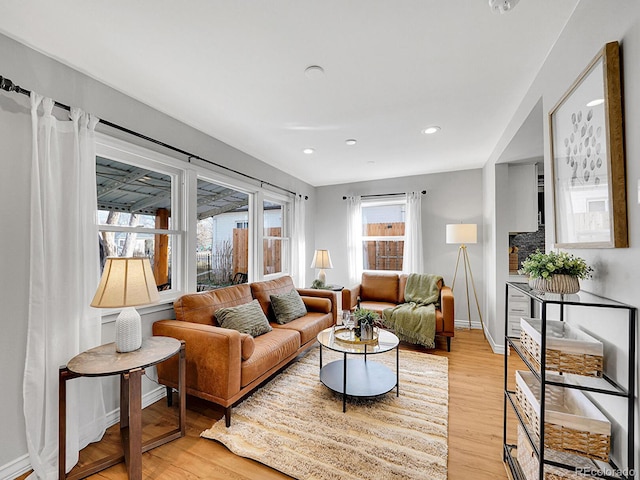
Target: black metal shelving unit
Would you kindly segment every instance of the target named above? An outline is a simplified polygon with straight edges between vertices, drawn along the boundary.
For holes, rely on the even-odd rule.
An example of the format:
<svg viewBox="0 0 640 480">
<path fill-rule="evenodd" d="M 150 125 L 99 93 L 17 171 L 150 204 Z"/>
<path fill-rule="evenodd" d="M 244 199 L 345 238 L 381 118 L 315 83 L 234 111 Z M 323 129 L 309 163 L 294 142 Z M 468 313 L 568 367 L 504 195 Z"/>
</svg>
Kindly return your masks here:
<svg viewBox="0 0 640 480">
<path fill-rule="evenodd" d="M 526 480 L 516 455 L 518 446 L 507 442 L 508 408 L 514 412 L 539 463 L 538 479 L 543 480 L 545 464 L 575 472 L 580 472 L 581 476 L 619 480 L 629 480 L 637 478 L 634 463 L 634 399 L 636 372 L 636 324 L 637 308 L 623 303 L 582 291 L 577 294 L 565 295 L 535 292 L 527 283 L 507 282 L 505 293 L 505 337 L 503 435 L 503 460 L 515 480 Z M 593 465 L 591 472 L 585 472 L 584 467 L 578 467 L 585 457 L 563 454 L 563 460 L 569 458 L 567 462 L 554 461 L 545 454 L 544 438 L 545 396 L 546 385 L 552 385 L 625 398 L 627 403 L 627 457 L 626 468 L 622 469 L 611 460 L 607 463 L 599 461 L 592 461 Z M 549 305 L 557 305 L 559 309 L 559 320 L 564 321 L 566 307 L 602 308 L 628 310 L 628 378 L 627 387 L 622 386 L 605 374 L 599 378 L 568 374 L 563 374 L 564 382 L 558 382 L 548 379 L 546 373 L 546 357 L 547 309 Z M 541 340 L 540 371 L 536 368 L 525 353 L 518 340 L 507 336 L 509 288 L 518 289 L 530 298 L 532 314 L 536 303 L 539 304 L 541 324 Z M 509 369 L 508 360 L 509 348 L 517 354 L 540 383 L 540 409 L 539 416 L 540 428 L 537 439 L 524 420 L 523 415 L 516 403 L 515 392 L 508 389 Z"/>
</svg>

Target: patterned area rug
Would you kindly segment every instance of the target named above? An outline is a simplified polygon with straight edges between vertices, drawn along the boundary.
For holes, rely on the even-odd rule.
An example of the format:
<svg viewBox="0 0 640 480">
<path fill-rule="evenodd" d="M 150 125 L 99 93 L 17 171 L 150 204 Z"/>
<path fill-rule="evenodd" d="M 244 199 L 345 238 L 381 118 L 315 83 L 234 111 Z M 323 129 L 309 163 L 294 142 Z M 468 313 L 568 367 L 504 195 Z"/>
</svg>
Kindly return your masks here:
<svg viewBox="0 0 640 480">
<path fill-rule="evenodd" d="M 231 428 L 225 428 L 224 418 L 202 433 L 203 437 L 219 441 L 235 454 L 252 459 L 300 480 L 393 479 L 447 479 L 448 358 L 415 352 L 400 351 L 400 396 L 396 398 L 396 390 L 372 400 L 347 400 L 347 413 L 342 413 L 342 396 L 332 392 L 319 381 L 319 350 L 317 346 L 234 409 Z M 368 357 L 395 369 L 395 351 Z M 323 365 L 338 357 L 336 353 L 323 348 Z"/>
</svg>

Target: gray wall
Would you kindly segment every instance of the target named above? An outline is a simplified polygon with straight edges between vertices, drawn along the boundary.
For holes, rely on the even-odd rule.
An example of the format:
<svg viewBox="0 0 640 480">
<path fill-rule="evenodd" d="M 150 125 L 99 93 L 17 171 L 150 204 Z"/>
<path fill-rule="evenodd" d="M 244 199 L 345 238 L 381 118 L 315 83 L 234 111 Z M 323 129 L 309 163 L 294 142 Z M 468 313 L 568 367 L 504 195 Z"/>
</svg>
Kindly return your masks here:
<svg viewBox="0 0 640 480">
<path fill-rule="evenodd" d="M 482 170 L 470 170 L 337 185 L 317 187 L 315 248 L 325 248 L 330 250 L 334 268 L 326 271 L 328 283 L 348 285 L 348 275 L 346 243 L 347 216 L 346 202 L 341 198 L 346 195 L 367 195 L 426 190 L 427 194 L 422 197 L 422 223 L 425 272 L 441 274 L 448 285 L 452 284 L 458 250 L 458 246 L 445 244 L 445 225 L 449 223 L 478 223 L 478 231 L 482 233 Z M 479 299 L 484 295 L 484 265 L 482 255 L 482 239 L 478 238 L 478 244 L 467 246 Z M 464 273 L 459 269 L 455 289 L 456 319 L 463 319 L 467 323 L 467 305 L 464 296 Z M 471 292 L 471 321 L 479 323 L 477 309 Z"/>
<path fill-rule="evenodd" d="M 500 166 L 496 162 L 537 102 L 542 98 L 545 124 L 544 133 L 545 172 L 550 172 L 549 138 L 546 115 L 606 42 L 618 40 L 622 47 L 626 148 L 626 165 L 629 248 L 607 249 L 572 249 L 568 251 L 583 258 L 596 269 L 593 279 L 581 282 L 584 289 L 637 307 L 640 281 L 640 206 L 638 187 L 640 175 L 640 137 L 637 133 L 640 127 L 640 7 L 636 1 L 626 0 L 618 1 L 582 0 L 525 96 L 484 169 L 483 176 L 485 205 L 495 205 L 500 197 Z M 569 310 L 567 319 L 602 340 L 605 345 L 605 360 L 607 372 L 626 384 L 628 356 L 626 352 L 628 338 L 626 319 L 612 311 L 576 309 Z M 485 260 L 492 268 L 487 277 L 487 293 L 486 302 L 489 310 L 490 332 L 494 341 L 502 345 L 504 301 L 504 276 L 500 277 L 503 247 L 498 239 L 485 245 Z M 553 248 L 554 237 L 552 183 L 551 175 L 545 175 L 545 205 L 547 250 Z M 612 412 L 621 410 L 620 402 L 600 397 L 595 400 L 606 407 L 616 431 L 624 430 L 624 421 Z M 496 225 L 496 209 L 485 208 L 485 235 L 490 236 L 499 229 Z M 638 402 L 636 398 L 636 445 L 638 445 Z M 614 452 L 618 454 L 622 445 L 618 444 Z M 636 465 L 640 462 L 636 448 Z"/>
<path fill-rule="evenodd" d="M 22 381 L 25 356 L 28 306 L 29 238 L 29 200 L 31 140 L 31 129 L 28 96 L 0 91 L 0 160 L 2 171 L 0 178 L 0 206 L 2 230 L 0 237 L 0 302 L 5 313 L 0 319 L 0 363 L 2 367 L 3 398 L 0 413 L 2 432 L 0 443 L 0 468 L 23 457 L 27 453 L 22 408 Z M 188 126 L 173 119 L 0 34 L 0 74 L 27 89 L 32 90 L 68 105 L 77 106 L 100 117 L 242 172 L 309 196 L 307 205 L 306 234 L 309 239 L 313 239 L 315 202 L 313 187 Z M 164 311 L 154 311 L 143 316 L 143 331 L 149 335 L 152 321 L 172 315 L 171 305 Z M 108 410 L 117 406 L 117 392 L 114 381 L 106 381 L 105 398 Z M 99 125 L 98 130 L 141 145 L 161 151 L 162 149 Z M 113 318 L 107 318 L 104 324 L 102 342 L 113 341 Z M 313 254 L 313 240 L 307 242 L 307 258 Z M 147 391 L 154 386 L 151 382 L 144 384 Z"/>
</svg>

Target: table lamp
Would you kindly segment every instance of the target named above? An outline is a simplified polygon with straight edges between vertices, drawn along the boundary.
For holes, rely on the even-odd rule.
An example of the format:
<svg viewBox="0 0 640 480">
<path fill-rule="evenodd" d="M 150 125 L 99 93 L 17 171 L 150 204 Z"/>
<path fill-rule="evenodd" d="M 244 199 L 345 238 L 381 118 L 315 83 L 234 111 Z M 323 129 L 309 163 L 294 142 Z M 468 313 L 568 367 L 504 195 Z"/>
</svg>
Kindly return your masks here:
<svg viewBox="0 0 640 480">
<path fill-rule="evenodd" d="M 123 353 L 139 349 L 142 344 L 141 317 L 134 307 L 153 303 L 159 300 L 159 296 L 149 259 L 145 257 L 122 258 L 118 257 L 108 257 L 106 261 L 101 279 L 95 295 L 91 303 L 91 307 L 104 308 L 123 308 L 116 320 L 116 333 L 115 337 L 116 351 Z"/>
<path fill-rule="evenodd" d="M 324 269 L 329 269 L 333 268 L 329 252 L 328 250 L 315 250 L 311 266 L 313 268 L 320 269 L 317 279 L 323 283 L 321 284 L 326 284 L 326 275 Z"/>
<path fill-rule="evenodd" d="M 467 244 L 477 244 L 477 224 L 460 224 L 446 224 L 446 244 L 460 244 L 456 264 L 452 285 L 452 292 L 454 288 L 460 259 L 462 254 L 464 267 L 469 328 L 471 328 L 470 310 L 469 287 L 468 277 L 470 276 L 480 321 L 484 335 L 484 325 L 471 269 L 471 265 L 469 259 L 467 251 Z"/>
</svg>

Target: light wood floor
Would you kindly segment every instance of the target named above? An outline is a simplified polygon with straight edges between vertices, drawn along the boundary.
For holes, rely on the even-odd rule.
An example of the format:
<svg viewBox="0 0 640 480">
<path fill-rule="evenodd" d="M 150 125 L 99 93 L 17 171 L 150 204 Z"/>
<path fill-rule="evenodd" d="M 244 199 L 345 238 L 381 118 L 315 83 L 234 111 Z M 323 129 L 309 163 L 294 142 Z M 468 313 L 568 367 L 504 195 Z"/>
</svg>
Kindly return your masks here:
<svg viewBox="0 0 640 480">
<path fill-rule="evenodd" d="M 446 352 L 444 341 L 428 353 L 449 357 L 449 443 L 448 480 L 498 480 L 508 478 L 502 462 L 503 378 L 504 356 L 494 354 L 479 330 L 457 330 L 450 353 Z M 189 396 L 187 403 L 187 432 L 186 436 L 145 453 L 143 457 L 143 477 L 151 479 L 205 479 L 266 480 L 291 478 L 256 462 L 236 456 L 216 442 L 200 438 L 199 434 L 223 416 L 222 408 Z M 177 407 L 167 408 L 165 400 L 160 400 L 143 411 L 143 430 L 145 439 L 172 428 L 177 422 Z M 118 451 L 119 435 L 115 426 L 110 428 L 101 442 L 90 446 L 81 452 L 81 464 Z M 119 464 L 90 477 L 92 479 L 127 479 L 125 464 Z M 516 356 L 512 355 L 510 368 L 523 368 Z M 402 348 L 420 351 L 421 347 L 402 344 Z"/>
</svg>

